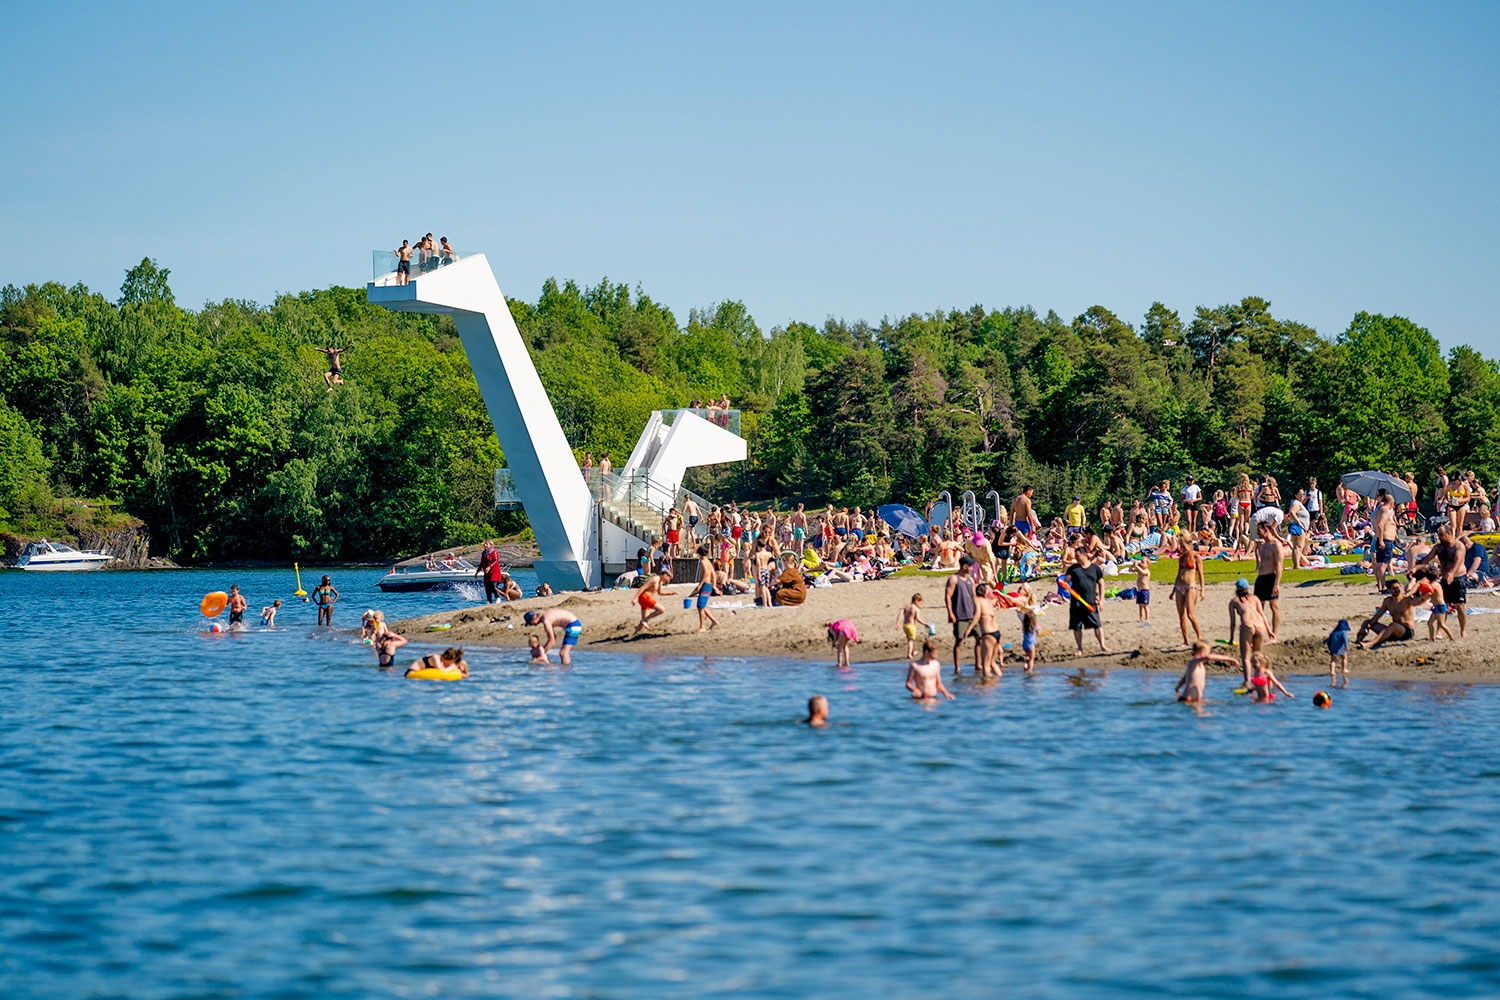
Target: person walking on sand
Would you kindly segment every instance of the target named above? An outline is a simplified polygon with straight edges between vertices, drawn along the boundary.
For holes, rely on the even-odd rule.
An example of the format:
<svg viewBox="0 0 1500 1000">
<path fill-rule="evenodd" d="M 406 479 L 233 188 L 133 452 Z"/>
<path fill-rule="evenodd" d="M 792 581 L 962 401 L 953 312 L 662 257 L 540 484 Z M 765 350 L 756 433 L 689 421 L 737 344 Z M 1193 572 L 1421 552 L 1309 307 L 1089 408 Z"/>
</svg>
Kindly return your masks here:
<svg viewBox="0 0 1500 1000">
<path fill-rule="evenodd" d="M 700 622 L 699 633 L 705 633 L 716 627 L 719 623 L 709 610 L 709 600 L 718 590 L 715 583 L 717 574 L 707 545 L 696 548 L 698 560 L 696 595 L 696 606 Z"/>
<path fill-rule="evenodd" d="M 1192 655 L 1187 662 L 1183 675 L 1174 688 L 1178 695 L 1177 700 L 1182 703 L 1197 704 L 1203 702 L 1206 686 L 1206 663 L 1211 662 L 1220 662 L 1236 664 L 1235 658 L 1223 655 L 1209 653 L 1209 642 L 1199 639 L 1193 643 Z"/>
<path fill-rule="evenodd" d="M 1371 529 L 1373 537 L 1373 567 L 1377 592 L 1385 589 L 1386 575 L 1394 558 L 1394 548 L 1397 536 L 1397 524 L 1394 512 L 1394 500 L 1383 487 L 1378 489 L 1375 508 L 1371 516 Z"/>
<path fill-rule="evenodd" d="M 1094 564 L 1091 554 L 1085 549 L 1077 553 L 1077 560 L 1067 571 L 1065 575 L 1070 591 L 1070 630 L 1074 632 L 1076 648 L 1075 656 L 1083 656 L 1083 630 L 1089 629 L 1093 630 L 1100 654 L 1111 652 L 1104 642 L 1100 612 L 1100 589 L 1103 577 L 1102 568 Z"/>
<path fill-rule="evenodd" d="M 665 611 L 660 605 L 659 597 L 674 596 L 674 592 L 668 591 L 664 588 L 671 583 L 672 573 L 671 568 L 663 568 L 659 573 L 649 576 L 636 598 L 641 616 L 634 631 L 635 636 L 647 631 L 652 620 L 663 615 Z"/>
<path fill-rule="evenodd" d="M 919 627 L 927 631 L 929 624 L 921 616 L 923 598 L 921 593 L 913 593 L 909 603 L 898 614 L 898 622 L 907 641 L 907 660 L 913 660 L 916 656 L 916 644 L 919 634 Z"/>
<path fill-rule="evenodd" d="M 921 660 L 911 659 L 905 685 L 914 700 L 924 701 L 936 699 L 939 694 L 951 701 L 954 697 L 943 683 L 941 676 L 941 667 L 938 657 L 940 645 L 935 638 L 928 638 L 923 644 Z"/>
<path fill-rule="evenodd" d="M 1150 601 L 1151 563 L 1148 555 L 1143 551 L 1138 557 L 1136 565 L 1135 591 L 1134 598 L 1138 611 L 1138 622 L 1140 626 L 1150 627 Z"/>
<path fill-rule="evenodd" d="M 976 614 L 975 593 L 975 584 L 972 572 L 974 561 L 967 555 L 959 560 L 957 574 L 950 576 L 945 585 L 944 597 L 948 620 L 952 627 L 954 641 L 953 652 L 954 675 L 961 675 L 961 653 L 964 640 L 970 630 L 969 627 Z M 978 673 L 979 665 L 978 642 L 976 638 L 975 666 Z"/>
<path fill-rule="evenodd" d="M 1189 644 L 1188 625 L 1192 625 L 1194 640 L 1202 640 L 1200 624 L 1196 612 L 1196 604 L 1204 595 L 1204 577 L 1202 557 L 1199 551 L 1198 544 L 1194 542 L 1179 553 L 1178 569 L 1173 588 L 1173 597 L 1177 611 L 1184 645 Z"/>
<path fill-rule="evenodd" d="M 1265 641 L 1274 642 L 1281 623 L 1279 604 L 1279 592 L 1284 566 L 1284 549 L 1273 524 L 1263 520 L 1258 526 L 1261 542 L 1257 549 L 1257 575 L 1254 588 L 1254 594 L 1264 608 L 1270 611 L 1269 631 Z"/>
</svg>

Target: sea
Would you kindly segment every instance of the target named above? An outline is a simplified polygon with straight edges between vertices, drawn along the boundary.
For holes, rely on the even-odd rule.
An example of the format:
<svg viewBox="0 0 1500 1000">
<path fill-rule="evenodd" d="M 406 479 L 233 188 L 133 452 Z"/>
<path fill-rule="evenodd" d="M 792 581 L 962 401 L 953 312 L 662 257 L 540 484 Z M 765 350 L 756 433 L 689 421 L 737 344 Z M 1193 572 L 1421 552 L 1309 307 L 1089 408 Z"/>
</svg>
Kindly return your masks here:
<svg viewBox="0 0 1500 1000">
<path fill-rule="evenodd" d="M 1217 676 L 1202 710 L 1176 704 L 1171 674 L 1070 667 L 953 684 L 955 700 L 923 706 L 905 697 L 903 664 L 862 664 L 841 673 L 828 662 L 628 655 L 580 647 L 571 667 L 529 665 L 518 651 L 469 649 L 472 676 L 458 683 L 420 682 L 380 669 L 354 629 L 367 606 L 394 618 L 475 606 L 478 591 L 382 595 L 373 570 L 329 569 L 342 596 L 329 630 L 294 596 L 291 570 L 0 575 L 0 996 L 106 998 L 523 997 L 527 998 L 1478 997 L 1500 992 L 1500 687 L 1354 680 L 1325 712 L 1312 708 L 1313 678 L 1290 679 L 1296 699 L 1250 705 Z M 275 629 L 213 634 L 198 609 L 202 595 L 239 583 L 255 611 L 276 596 L 287 602 Z M 818 731 L 799 724 L 810 694 L 829 697 L 832 724 Z"/>
</svg>

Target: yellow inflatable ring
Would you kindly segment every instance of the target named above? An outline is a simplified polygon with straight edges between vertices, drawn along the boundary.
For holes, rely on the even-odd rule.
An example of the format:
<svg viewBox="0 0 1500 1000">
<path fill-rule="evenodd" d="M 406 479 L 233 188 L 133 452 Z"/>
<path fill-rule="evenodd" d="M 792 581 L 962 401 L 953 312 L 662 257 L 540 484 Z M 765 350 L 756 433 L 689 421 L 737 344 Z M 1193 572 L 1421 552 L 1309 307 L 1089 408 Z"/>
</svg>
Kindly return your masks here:
<svg viewBox="0 0 1500 1000">
<path fill-rule="evenodd" d="M 431 667 L 425 667 L 414 671 L 408 671 L 405 676 L 411 679 L 454 681 L 462 679 L 464 676 L 461 670 L 455 669 L 443 669 Z"/>
<path fill-rule="evenodd" d="M 219 591 L 206 594 L 200 604 L 200 611 L 204 617 L 213 618 L 222 613 L 227 606 L 229 599 L 228 593 Z"/>
</svg>

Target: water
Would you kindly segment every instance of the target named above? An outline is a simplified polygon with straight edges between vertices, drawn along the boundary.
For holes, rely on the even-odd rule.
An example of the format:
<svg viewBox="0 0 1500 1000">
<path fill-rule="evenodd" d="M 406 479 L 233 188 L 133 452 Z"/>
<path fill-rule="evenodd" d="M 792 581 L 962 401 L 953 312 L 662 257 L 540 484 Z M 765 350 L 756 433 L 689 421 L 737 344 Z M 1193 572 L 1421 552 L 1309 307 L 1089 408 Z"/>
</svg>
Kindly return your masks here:
<svg viewBox="0 0 1500 1000">
<path fill-rule="evenodd" d="M 515 652 L 471 651 L 472 678 L 455 684 L 412 682 L 375 669 L 368 648 L 312 626 L 311 609 L 292 604 L 280 632 L 204 636 L 194 609 L 202 592 L 240 581 L 255 608 L 291 585 L 279 574 L 186 572 L 79 577 L 0 573 L 0 712 L 0 995 L 131 998 L 388 996 L 773 997 L 1477 996 L 1500 993 L 1500 762 L 1495 754 L 1500 689 L 1354 682 L 1327 713 L 1310 708 L 1311 684 L 1293 680 L 1298 700 L 1259 707 L 1225 695 L 1201 715 L 1174 703 L 1167 674 L 1007 676 L 997 687 L 959 684 L 956 701 L 925 709 L 904 699 L 898 667 L 861 665 L 848 675 L 801 662 L 643 658 L 580 651 L 571 670 L 528 667 Z M 338 571 L 339 624 L 352 625 L 367 604 L 397 615 L 468 605 L 459 594 L 377 596 L 372 572 Z M 811 692 L 831 697 L 834 725 L 816 732 L 794 724 Z"/>
</svg>

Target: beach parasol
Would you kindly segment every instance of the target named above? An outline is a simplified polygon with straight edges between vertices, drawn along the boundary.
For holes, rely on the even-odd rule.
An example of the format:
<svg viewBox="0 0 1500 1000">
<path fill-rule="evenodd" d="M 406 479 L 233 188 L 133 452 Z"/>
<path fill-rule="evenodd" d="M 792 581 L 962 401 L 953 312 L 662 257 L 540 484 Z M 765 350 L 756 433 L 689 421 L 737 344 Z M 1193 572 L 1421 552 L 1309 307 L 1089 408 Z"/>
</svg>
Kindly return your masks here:
<svg viewBox="0 0 1500 1000">
<path fill-rule="evenodd" d="M 1344 486 L 1358 495 L 1365 497 L 1375 497 L 1380 488 L 1384 488 L 1397 503 L 1407 503 L 1415 499 L 1405 482 L 1391 475 L 1376 471 L 1361 471 L 1345 474 L 1340 478 Z"/>
<path fill-rule="evenodd" d="M 909 506 L 898 504 L 887 504 L 877 508 L 877 515 L 893 528 L 897 533 L 917 538 L 926 534 L 929 529 L 927 521 L 917 512 Z"/>
</svg>

